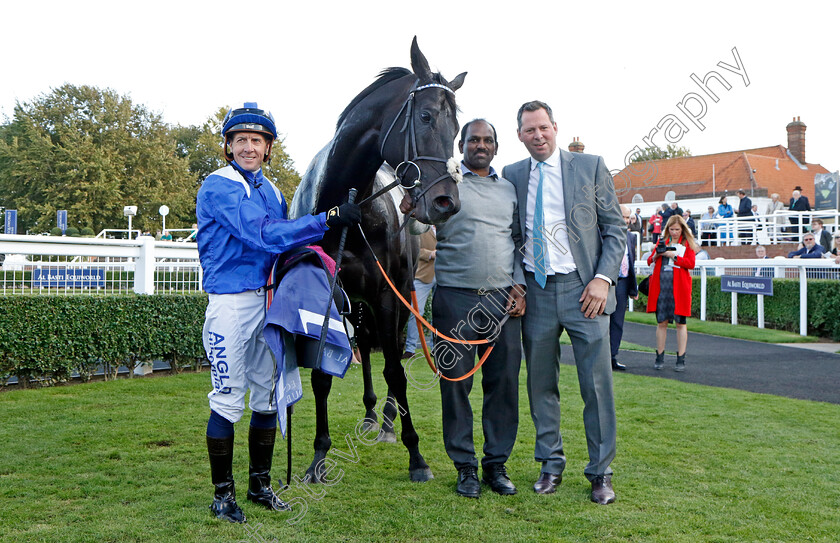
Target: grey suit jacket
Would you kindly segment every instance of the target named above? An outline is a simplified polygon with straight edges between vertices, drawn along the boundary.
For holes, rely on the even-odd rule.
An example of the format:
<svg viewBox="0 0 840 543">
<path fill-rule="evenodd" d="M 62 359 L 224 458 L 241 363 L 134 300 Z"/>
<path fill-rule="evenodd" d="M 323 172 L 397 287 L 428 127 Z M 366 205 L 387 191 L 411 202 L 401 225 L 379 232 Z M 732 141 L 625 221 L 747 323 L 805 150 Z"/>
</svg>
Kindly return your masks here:
<svg viewBox="0 0 840 543">
<path fill-rule="evenodd" d="M 621 213 L 613 182 L 601 156 L 568 152 L 560 149 L 560 159 L 566 220 L 566 228 L 571 246 L 570 250 L 582 281 L 586 286 L 598 273 L 608 277 L 614 285 L 617 280 L 620 266 L 625 250 L 627 229 Z M 519 218 L 523 239 L 526 235 L 526 214 L 531 157 L 504 167 L 501 175 L 515 185 L 519 206 Z M 615 308 L 614 287 L 611 287 L 605 313 L 612 313 Z M 534 242 L 530 239 L 525 239 L 525 244 Z"/>
</svg>

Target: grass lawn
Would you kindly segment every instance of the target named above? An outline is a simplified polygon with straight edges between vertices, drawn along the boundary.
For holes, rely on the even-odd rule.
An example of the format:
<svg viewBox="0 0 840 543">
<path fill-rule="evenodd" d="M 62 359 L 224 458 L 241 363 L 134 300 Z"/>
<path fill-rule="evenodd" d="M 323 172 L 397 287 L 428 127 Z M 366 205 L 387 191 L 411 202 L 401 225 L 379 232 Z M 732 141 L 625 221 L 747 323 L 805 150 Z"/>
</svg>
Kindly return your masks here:
<svg viewBox="0 0 840 543">
<path fill-rule="evenodd" d="M 829 340 L 813 336 L 802 336 L 793 332 L 766 328 L 762 329 L 753 326 L 743 325 L 734 325 L 730 323 L 714 321 L 703 321 L 699 319 L 688 317 L 687 322 L 688 331 L 738 339 L 742 339 L 770 343 L 802 343 L 825 342 Z M 627 312 L 625 317 L 626 321 L 644 324 L 657 325 L 655 314 L 642 312 Z"/>
<path fill-rule="evenodd" d="M 400 445 L 378 443 L 366 446 L 353 435 L 361 416 L 361 370 L 357 365 L 332 385 L 331 426 L 334 452 L 336 484 L 306 490 L 293 486 L 284 496 L 298 505 L 293 513 L 270 513 L 244 500 L 247 483 L 247 419 L 238 423 L 234 468 L 241 504 L 250 522 L 244 526 L 215 521 L 207 509 L 212 495 L 204 438 L 209 384 L 208 373 L 131 379 L 0 393 L 0 542 L 168 542 L 405 541 L 621 541 L 646 542 L 837 541 L 840 530 L 840 433 L 840 406 L 688 384 L 666 379 L 620 374 L 614 376 L 619 430 L 618 454 L 613 464 L 618 502 L 607 507 L 592 505 L 583 469 L 587 460 L 575 368 L 560 366 L 567 471 L 556 495 L 538 496 L 530 489 L 539 471 L 532 457 L 534 437 L 522 375 L 519 436 L 507 469 L 521 493 L 505 498 L 485 490 L 479 500 L 463 499 L 454 493 L 455 472 L 442 446 L 438 389 L 410 390 L 409 397 L 423 452 L 437 478 L 426 484 L 414 484 L 408 481 L 406 450 Z M 307 397 L 297 406 L 294 422 L 294 471 L 301 475 L 311 458 L 314 418 L 312 395 L 306 385 Z M 278 443 L 273 476 L 285 474 L 285 443 Z M 475 386 L 473 404 L 479 406 L 480 387 Z M 385 393 L 380 374 L 375 376 L 379 393 Z"/>
</svg>

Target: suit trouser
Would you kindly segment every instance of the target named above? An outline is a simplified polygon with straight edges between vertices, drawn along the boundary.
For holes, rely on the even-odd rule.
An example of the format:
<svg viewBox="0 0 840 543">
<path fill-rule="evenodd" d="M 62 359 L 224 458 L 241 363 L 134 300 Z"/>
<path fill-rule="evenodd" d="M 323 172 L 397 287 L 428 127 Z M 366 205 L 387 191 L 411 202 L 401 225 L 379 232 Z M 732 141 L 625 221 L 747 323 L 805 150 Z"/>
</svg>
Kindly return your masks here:
<svg viewBox="0 0 840 543">
<path fill-rule="evenodd" d="M 619 277 L 615 288 L 616 306 L 615 310 L 609 317 L 610 347 L 612 360 L 617 357 L 623 333 L 623 328 L 628 301 L 629 282 L 632 280 L 628 277 Z"/>
<path fill-rule="evenodd" d="M 499 329 L 507 299 L 507 291 L 497 291 L 481 296 L 473 290 L 438 286 L 433 301 L 433 316 L 436 328 L 450 337 L 469 340 L 497 337 L 493 350 L 481 368 L 483 397 L 482 420 L 484 439 L 482 466 L 507 462 L 515 442 L 518 426 L 518 396 L 519 370 L 521 365 L 520 318 L 511 318 Z M 457 469 L 469 466 L 477 466 L 473 436 L 473 415 L 469 397 L 473 381 L 472 377 L 456 382 L 440 379 L 444 446 Z M 474 367 L 476 354 L 483 355 L 488 345 L 472 346 L 449 342 L 439 339 L 435 346 L 435 354 L 442 374 L 451 378 L 462 376 Z"/>
<path fill-rule="evenodd" d="M 523 330 L 530 409 L 536 431 L 535 460 L 542 463 L 541 472 L 562 473 L 566 463 L 560 429 L 560 409 L 558 383 L 560 354 L 559 337 L 564 329 L 568 332 L 574 353 L 580 391 L 584 404 L 583 417 L 589 457 L 589 462 L 583 471 L 589 480 L 596 476 L 613 473 L 610 466 L 616 450 L 616 423 L 610 357 L 608 315 L 602 315 L 588 320 L 581 311 L 580 299 L 584 288 L 577 271 L 569 274 L 549 276 L 545 289 L 539 286 L 532 273 L 526 273 L 527 293 L 527 307 L 523 322 Z"/>
</svg>

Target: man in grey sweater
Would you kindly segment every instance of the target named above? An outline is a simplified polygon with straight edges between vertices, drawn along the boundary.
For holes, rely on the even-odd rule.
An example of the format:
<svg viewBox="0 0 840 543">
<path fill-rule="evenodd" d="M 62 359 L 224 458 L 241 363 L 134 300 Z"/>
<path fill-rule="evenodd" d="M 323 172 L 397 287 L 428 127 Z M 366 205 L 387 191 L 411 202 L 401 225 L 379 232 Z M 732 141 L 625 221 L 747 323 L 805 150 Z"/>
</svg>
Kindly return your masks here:
<svg viewBox="0 0 840 543">
<path fill-rule="evenodd" d="M 484 355 L 489 346 L 493 349 L 482 366 L 484 453 L 482 460 L 482 480 L 495 492 L 505 495 L 516 494 L 516 488 L 507 476 L 505 465 L 515 442 L 518 424 L 518 380 L 521 359 L 520 318 L 525 312 L 524 286 L 525 281 L 520 250 L 522 240 L 514 186 L 497 174 L 490 164 L 497 152 L 496 128 L 482 118 L 464 125 L 458 146 L 464 156 L 461 166 L 464 180 L 458 185 L 462 209 L 437 229 L 438 242 L 435 271 L 438 288 L 433 300 L 433 316 L 436 327 L 444 334 L 462 341 L 491 339 L 490 344 L 477 346 L 478 356 Z M 473 434 L 473 419 L 469 396 L 472 386 L 472 377 L 457 381 L 451 381 L 467 374 L 475 365 L 476 345 L 442 341 L 434 348 L 442 377 L 440 381 L 444 445 L 458 472 L 456 492 L 463 496 L 477 498 L 480 494 Z"/>
</svg>

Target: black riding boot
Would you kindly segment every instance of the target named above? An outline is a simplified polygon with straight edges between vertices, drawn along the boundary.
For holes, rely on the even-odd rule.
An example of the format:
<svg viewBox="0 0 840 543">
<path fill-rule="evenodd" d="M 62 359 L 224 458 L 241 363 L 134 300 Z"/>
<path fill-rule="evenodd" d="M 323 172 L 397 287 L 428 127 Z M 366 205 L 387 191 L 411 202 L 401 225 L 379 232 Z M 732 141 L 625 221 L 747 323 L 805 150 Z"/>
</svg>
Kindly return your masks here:
<svg viewBox="0 0 840 543">
<path fill-rule="evenodd" d="M 211 478 L 215 488 L 214 501 L 209 507 L 217 518 L 236 523 L 246 523 L 245 515 L 235 501 L 235 492 L 232 474 L 233 444 L 234 440 L 232 436 L 228 438 L 213 438 L 206 436 L 207 444 L 211 468 Z"/>
<path fill-rule="evenodd" d="M 276 428 L 266 429 L 249 426 L 249 453 L 250 457 L 249 472 L 249 489 L 247 493 L 247 499 L 263 506 L 270 510 L 286 511 L 290 510 L 290 506 L 277 497 L 272 488 L 270 475 L 276 432 Z"/>
</svg>

